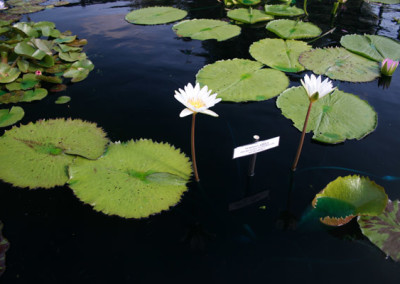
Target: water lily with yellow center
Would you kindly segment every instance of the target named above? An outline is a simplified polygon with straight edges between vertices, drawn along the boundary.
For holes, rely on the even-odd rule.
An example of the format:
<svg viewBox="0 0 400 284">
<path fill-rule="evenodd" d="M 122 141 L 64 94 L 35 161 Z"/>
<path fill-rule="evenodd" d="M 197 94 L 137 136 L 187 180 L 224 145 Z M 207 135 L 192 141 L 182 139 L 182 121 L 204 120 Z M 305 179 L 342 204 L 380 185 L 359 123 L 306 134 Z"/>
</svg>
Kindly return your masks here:
<svg viewBox="0 0 400 284">
<path fill-rule="evenodd" d="M 175 91 L 175 98 L 184 105 L 187 107 L 180 113 L 180 117 L 184 117 L 191 114 L 196 113 L 202 113 L 210 115 L 218 118 L 218 114 L 208 109 L 213 106 L 217 103 L 221 101 L 221 98 L 216 98 L 218 94 L 211 94 L 212 92 L 206 85 L 201 89 L 199 83 L 197 83 L 194 88 L 190 82 L 183 88 L 185 90 L 179 89 L 179 91 Z"/>
</svg>

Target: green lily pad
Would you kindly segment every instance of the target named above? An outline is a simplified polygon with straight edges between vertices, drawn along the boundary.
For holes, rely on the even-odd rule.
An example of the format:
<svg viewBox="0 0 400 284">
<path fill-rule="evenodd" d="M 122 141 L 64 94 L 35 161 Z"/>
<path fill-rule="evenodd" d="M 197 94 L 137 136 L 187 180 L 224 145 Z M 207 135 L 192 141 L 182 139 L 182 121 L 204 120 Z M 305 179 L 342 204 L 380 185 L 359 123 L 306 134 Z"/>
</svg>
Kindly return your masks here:
<svg viewBox="0 0 400 284">
<path fill-rule="evenodd" d="M 304 14 L 304 10 L 295 6 L 290 6 L 286 5 L 282 4 L 284 5 L 265 5 L 265 12 L 268 14 L 276 16 L 299 16 Z"/>
<path fill-rule="evenodd" d="M 12 82 L 18 78 L 21 72 L 17 69 L 19 68 L 13 68 L 7 64 L 3 63 L 0 63 L 0 83 L 8 83 Z"/>
<path fill-rule="evenodd" d="M 385 209 L 383 213 L 379 215 L 375 216 L 362 216 L 358 217 L 358 222 L 360 226 L 362 233 L 373 243 L 394 260 L 396 261 L 400 261 L 400 201 L 398 200 L 393 201 L 389 200 Z"/>
<path fill-rule="evenodd" d="M 187 12 L 183 10 L 171 7 L 147 7 L 149 8 L 144 8 L 132 11 L 125 16 L 125 20 L 133 24 L 148 25 L 152 25 L 163 24 L 177 21 L 182 19 L 187 16 Z"/>
<path fill-rule="evenodd" d="M 91 161 L 79 158 L 69 167 L 70 180 L 69 185 L 80 200 L 93 206 L 96 211 L 100 211 L 108 215 L 116 215 L 127 218 L 144 218 L 168 209 L 179 202 L 183 193 L 187 190 L 186 185 L 191 175 L 191 165 L 188 158 L 178 150 L 168 144 L 160 143 L 142 139 L 137 141 L 130 141 L 126 143 L 111 143 L 105 155 L 95 161 Z"/>
<path fill-rule="evenodd" d="M 400 44 L 394 40 L 383 36 L 371 35 L 346 35 L 341 38 L 340 42 L 342 46 L 351 51 L 367 58 L 373 60 L 380 62 L 385 58 L 389 58 L 395 60 L 400 60 Z"/>
<path fill-rule="evenodd" d="M 23 78 L 18 79 L 12 83 L 6 84 L 6 88 L 10 91 L 19 90 L 26 90 L 31 89 L 36 86 L 39 82 L 34 74 L 25 74 L 23 77 Z"/>
<path fill-rule="evenodd" d="M 8 13 L 13 14 L 19 15 L 33 13 L 34 13 L 42 10 L 46 8 L 44 6 L 36 5 L 27 5 L 23 6 L 17 6 L 12 8 L 8 10 Z"/>
<path fill-rule="evenodd" d="M 60 52 L 59 55 L 60 58 L 65 61 L 70 62 L 74 62 L 80 60 L 82 60 L 86 58 L 86 54 L 85 53 L 75 52 Z"/>
<path fill-rule="evenodd" d="M 22 59 L 18 59 L 17 64 L 18 67 L 20 71 L 25 72 L 23 73 L 27 73 L 29 69 L 29 61 Z"/>
<path fill-rule="evenodd" d="M 81 156 L 89 159 L 96 159 L 103 154 L 108 141 L 102 129 L 98 128 L 95 124 L 75 119 L 53 119 L 49 120 L 42 120 L 18 127 L 14 127 L 3 135 L 0 139 L 0 178 L 5 181 L 19 187 L 37 188 L 38 187 L 49 188 L 66 183 L 68 179 L 67 170 L 67 166 L 72 163 L 73 159 L 77 156 Z"/>
<path fill-rule="evenodd" d="M 30 24 L 22 22 L 21 22 L 14 24 L 13 27 L 21 31 L 29 37 L 35 37 L 35 38 L 39 36 L 38 31 L 33 28 Z"/>
<path fill-rule="evenodd" d="M 6 251 L 8 250 L 9 246 L 9 242 L 3 237 L 2 233 L 3 225 L 3 224 L 0 220 L 0 277 L 5 271 L 6 266 L 5 263 Z"/>
<path fill-rule="evenodd" d="M 71 36 L 72 35 L 67 35 L 61 34 L 58 38 L 54 39 L 54 42 L 57 43 L 70 43 L 76 40 L 76 36 L 75 35 Z"/>
<path fill-rule="evenodd" d="M 59 96 L 55 102 L 55 104 L 63 104 L 67 103 L 72 99 L 68 96 L 60 96 L 60 98 Z"/>
<path fill-rule="evenodd" d="M 253 10 L 249 11 L 249 9 L 241 8 L 237 9 L 236 9 L 228 11 L 227 16 L 232 19 L 241 22 L 249 24 L 253 24 L 258 22 L 267 21 L 274 19 L 274 17 L 265 13 L 265 12 L 258 10 Z"/>
<path fill-rule="evenodd" d="M 40 60 L 44 58 L 46 55 L 46 53 L 45 52 L 30 45 L 26 42 L 20 42 L 15 46 L 14 50 L 16 54 L 20 55 L 34 59 Z"/>
<path fill-rule="evenodd" d="M 258 61 L 275 69 L 280 70 L 286 72 L 299 72 L 304 70 L 304 67 L 299 63 L 298 59 L 301 53 L 311 49 L 311 46 L 307 45 L 307 43 L 300 41 L 293 40 L 271 39 L 264 39 L 257 42 L 253 43 L 250 47 L 249 51 L 252 57 Z"/>
<path fill-rule="evenodd" d="M 17 107 L 13 107 L 9 110 L 10 109 L 0 109 L 0 127 L 6 127 L 12 125 L 21 120 L 24 116 L 24 111 L 21 107 L 15 106 Z"/>
<path fill-rule="evenodd" d="M 42 88 L 35 88 L 37 89 L 27 91 L 19 90 L 8 92 L 2 92 L 0 95 L 0 103 L 5 104 L 12 103 L 25 102 L 29 102 L 37 100 L 40 100 L 47 96 L 47 90 Z"/>
<path fill-rule="evenodd" d="M 33 28 L 40 31 L 43 36 L 48 37 L 58 38 L 61 34 L 56 28 L 55 30 L 55 24 L 52 22 L 45 21 L 41 21 L 33 24 Z"/>
<path fill-rule="evenodd" d="M 25 91 L 24 95 L 23 96 L 22 102 L 29 102 L 33 101 L 40 100 L 47 96 L 48 93 L 46 89 L 40 88 L 35 88 L 37 89 Z"/>
<path fill-rule="evenodd" d="M 333 144 L 342 142 L 348 139 L 361 139 L 373 131 L 374 131 L 377 125 L 377 115 L 373 108 L 365 101 L 354 95 L 340 91 L 336 89 L 332 94 L 325 96 L 313 103 L 306 131 L 307 132 L 314 131 L 313 139 L 320 142 Z M 295 127 L 300 131 L 302 131 L 309 103 L 309 99 L 303 87 L 292 87 L 281 94 L 278 98 L 276 104 L 281 110 L 283 115 L 293 121 Z"/>
<path fill-rule="evenodd" d="M 14 6 L 18 6 L 35 5 L 40 4 L 46 2 L 46 0 L 8 0 L 7 3 L 8 4 Z"/>
<path fill-rule="evenodd" d="M 234 60 L 218 61 L 204 67 L 200 70 L 196 76 L 196 80 L 202 86 L 207 85 L 209 89 L 214 93 L 218 93 L 218 97 L 225 101 L 241 102 L 250 101 L 260 101 L 269 99 L 276 96 L 286 89 L 290 81 L 283 72 L 276 70 L 264 68 L 261 63 L 254 61 L 242 59 L 232 59 Z"/>
<path fill-rule="evenodd" d="M 81 47 L 77 47 L 71 46 L 64 44 L 58 44 L 58 46 L 55 46 L 54 49 L 55 50 L 58 52 L 66 53 L 67 52 L 78 52 L 82 51 L 82 49 Z"/>
<path fill-rule="evenodd" d="M 299 62 L 307 69 L 312 71 L 317 74 L 325 75 L 333 79 L 352 82 L 366 82 L 371 81 L 380 76 L 380 69 L 378 63 L 355 54 L 343 48 L 325 48 L 321 49 L 313 49 L 305 52 L 300 55 Z"/>
<path fill-rule="evenodd" d="M 260 0 L 239 0 L 237 1 L 241 4 L 250 6 L 259 4 L 262 1 Z"/>
<path fill-rule="evenodd" d="M 335 180 L 331 182 L 318 194 L 317 194 L 312 203 L 316 211 L 326 215 L 320 219 L 324 224 L 335 226 L 340 226 L 348 222 L 356 216 L 368 215 L 369 216 L 376 216 L 382 213 L 386 206 L 388 198 L 383 188 L 367 178 L 368 177 L 353 176 L 339 177 Z"/>
<path fill-rule="evenodd" d="M 88 76 L 89 72 L 93 70 L 94 66 L 92 62 L 89 60 L 85 59 L 76 62 L 72 64 L 70 68 L 64 72 L 63 76 L 67 78 L 72 78 L 70 82 L 78 82 L 83 80 Z"/>
<path fill-rule="evenodd" d="M 53 41 L 46 40 L 35 38 L 30 40 L 30 43 L 34 44 L 35 47 L 44 52 L 48 55 L 52 55 L 53 53 L 54 45 Z"/>
<path fill-rule="evenodd" d="M 216 39 L 218 41 L 223 41 L 234 37 L 240 34 L 241 28 L 235 25 L 232 25 L 226 22 L 218 20 L 204 19 L 194 19 L 180 22 L 176 24 L 172 27 L 178 36 L 183 37 L 189 37 L 193 39 L 202 40 Z"/>
<path fill-rule="evenodd" d="M 51 83 L 58 84 L 62 83 L 62 81 L 63 81 L 61 77 L 55 76 L 49 76 L 39 75 L 37 76 L 36 76 L 39 80 Z"/>
<path fill-rule="evenodd" d="M 280 37 L 286 39 L 298 39 L 311 38 L 316 37 L 320 35 L 322 31 L 319 27 L 311 23 L 284 19 L 279 20 L 275 20 L 267 24 L 266 29 L 274 33 Z"/>
<path fill-rule="evenodd" d="M 56 7 L 64 6 L 70 4 L 70 2 L 66 1 L 58 1 L 51 3 Z"/>
</svg>

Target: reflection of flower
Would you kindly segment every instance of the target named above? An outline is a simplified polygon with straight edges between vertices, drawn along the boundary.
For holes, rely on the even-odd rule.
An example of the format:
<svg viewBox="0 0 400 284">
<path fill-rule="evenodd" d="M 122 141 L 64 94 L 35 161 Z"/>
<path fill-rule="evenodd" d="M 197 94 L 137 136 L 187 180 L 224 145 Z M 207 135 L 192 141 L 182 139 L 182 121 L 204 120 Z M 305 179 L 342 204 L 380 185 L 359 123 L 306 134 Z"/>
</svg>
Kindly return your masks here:
<svg viewBox="0 0 400 284">
<path fill-rule="evenodd" d="M 194 88 L 190 83 L 184 87 L 184 90 L 180 89 L 179 88 L 179 92 L 175 90 L 175 98 L 184 105 L 187 107 L 180 113 L 180 117 L 183 117 L 192 114 L 198 113 L 202 113 L 217 117 L 219 116 L 214 112 L 208 109 L 213 106 L 217 103 L 221 101 L 221 98 L 216 98 L 217 94 L 210 95 L 212 91 L 208 90 L 208 86 L 204 86 L 201 90 L 198 82 Z"/>
<path fill-rule="evenodd" d="M 40 70 L 36 70 L 38 71 L 35 71 L 35 75 L 39 76 L 43 74 L 42 73 Z"/>
<path fill-rule="evenodd" d="M 387 58 L 386 58 L 382 61 L 381 68 L 381 73 L 384 75 L 388 76 L 392 76 L 392 75 L 398 66 L 399 65 L 399 61 L 395 61 L 391 59 Z"/>
<path fill-rule="evenodd" d="M 302 79 L 301 82 L 308 95 L 310 99 L 310 101 L 314 102 L 319 99 L 332 92 L 335 88 L 333 88 L 332 83 L 327 77 L 322 83 L 321 80 L 321 76 L 316 77 L 313 73 L 309 78 L 307 74 L 306 76 L 305 74 L 304 81 Z"/>
<path fill-rule="evenodd" d="M 9 8 L 5 5 L 4 1 L 0 1 L 0 10 L 4 10 Z"/>
</svg>

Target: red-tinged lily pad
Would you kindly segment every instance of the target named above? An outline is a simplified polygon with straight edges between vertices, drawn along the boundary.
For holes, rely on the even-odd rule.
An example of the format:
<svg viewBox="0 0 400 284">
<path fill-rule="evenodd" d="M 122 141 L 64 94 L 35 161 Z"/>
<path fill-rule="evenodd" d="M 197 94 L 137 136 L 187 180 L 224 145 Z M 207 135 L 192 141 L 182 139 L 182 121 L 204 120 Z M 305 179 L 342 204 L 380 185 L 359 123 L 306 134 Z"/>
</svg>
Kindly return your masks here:
<svg viewBox="0 0 400 284">
<path fill-rule="evenodd" d="M 9 242 L 3 237 L 2 233 L 3 225 L 3 224 L 0 220 L 0 277 L 4 272 L 6 267 L 5 262 L 5 254 L 9 247 Z"/>
<path fill-rule="evenodd" d="M 21 19 L 21 15 L 15 14 L 4 13 L 0 13 L 0 20 L 7 21 L 17 22 L 18 21 Z"/>
<path fill-rule="evenodd" d="M 11 103 L 25 102 L 29 102 L 37 100 L 40 100 L 47 96 L 47 90 L 42 88 L 37 88 L 37 89 L 25 91 L 21 90 L 8 92 L 2 92 L 0 95 L 0 103 L 6 104 Z"/>
<path fill-rule="evenodd" d="M 393 201 L 389 200 L 385 209 L 383 213 L 377 216 L 361 216 L 357 219 L 363 234 L 368 237 L 368 239 L 394 260 L 396 261 L 400 261 L 400 200 L 395 200 Z"/>
<path fill-rule="evenodd" d="M 325 224 L 333 226 L 340 226 L 347 223 L 356 216 L 376 216 L 381 214 L 385 208 L 388 200 L 388 198 L 383 188 L 367 178 L 368 177 L 353 176 L 339 177 L 335 180 L 331 182 L 318 194 L 317 194 L 312 203 L 316 215 L 320 217 L 320 221 Z"/>
<path fill-rule="evenodd" d="M 16 68 L 13 68 L 7 64 L 3 63 L 0 63 L 0 83 L 8 83 L 12 82 L 17 79 L 21 72 Z"/>
<path fill-rule="evenodd" d="M 85 39 L 75 39 L 75 40 L 69 43 L 67 43 L 68 46 L 75 47 L 80 47 L 86 45 L 87 45 L 88 41 Z"/>
<path fill-rule="evenodd" d="M 38 75 L 40 76 L 36 76 L 39 80 L 51 83 L 60 84 L 62 83 L 62 78 L 57 76 L 50 76 Z"/>
</svg>

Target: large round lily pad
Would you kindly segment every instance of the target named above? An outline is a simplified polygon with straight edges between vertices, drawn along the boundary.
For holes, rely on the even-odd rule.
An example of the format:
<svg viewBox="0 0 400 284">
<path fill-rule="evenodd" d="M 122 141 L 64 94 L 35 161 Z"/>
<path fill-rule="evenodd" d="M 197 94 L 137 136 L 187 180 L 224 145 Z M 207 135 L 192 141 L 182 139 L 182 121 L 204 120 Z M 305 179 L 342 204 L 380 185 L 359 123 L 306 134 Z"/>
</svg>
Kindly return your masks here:
<svg viewBox="0 0 400 284">
<path fill-rule="evenodd" d="M 251 10 L 243 8 L 238 8 L 240 9 L 236 9 L 230 10 L 227 14 L 227 16 L 232 19 L 237 21 L 249 24 L 253 24 L 258 22 L 267 21 L 274 19 L 275 18 L 271 15 L 266 14 L 264 11 L 256 10 Z"/>
<path fill-rule="evenodd" d="M 218 20 L 206 19 L 194 19 L 180 22 L 174 25 L 173 29 L 179 37 L 189 37 L 193 39 L 202 40 L 216 39 L 218 41 L 223 41 L 239 35 L 241 31 L 241 28 L 235 25 L 230 24 L 226 22 Z"/>
<path fill-rule="evenodd" d="M 331 94 L 327 95 L 313 103 L 306 131 L 308 132 L 313 131 L 313 139 L 320 142 L 333 144 L 342 142 L 348 139 L 361 139 L 373 131 L 377 125 L 377 115 L 373 108 L 365 101 L 354 95 L 337 90 Z M 298 130 L 302 131 L 309 103 L 309 98 L 303 87 L 292 87 L 281 94 L 277 100 L 277 105 L 281 110 L 283 115 L 293 121 L 294 125 Z"/>
<path fill-rule="evenodd" d="M 0 109 L 0 127 L 4 127 L 12 125 L 21 120 L 24 116 L 24 111 L 21 107 L 15 106 L 17 107 L 13 107 L 9 110 L 10 109 Z"/>
<path fill-rule="evenodd" d="M 15 127 L 5 133 L 0 139 L 0 178 L 6 182 L 12 183 L 14 186 L 34 188 L 40 187 L 47 188 L 65 184 L 68 179 L 67 171 L 67 167 L 77 155 L 90 159 L 95 159 L 102 155 L 108 142 L 102 129 L 98 128 L 94 123 L 85 122 L 77 119 L 52 119 L 50 120 L 42 120 L 18 127 Z"/>
<path fill-rule="evenodd" d="M 383 36 L 373 35 L 353 35 L 347 35 L 342 37 L 340 41 L 341 45 L 347 49 L 351 51 L 360 55 L 379 62 L 386 58 L 389 58 L 393 60 L 400 60 L 400 44 L 394 40 Z"/>
<path fill-rule="evenodd" d="M 302 41 L 291 40 L 273 39 L 263 39 L 256 42 L 251 45 L 249 51 L 252 57 L 258 61 L 271 67 L 275 69 L 280 70 L 286 72 L 299 72 L 304 70 L 304 67 L 299 63 L 298 59 L 301 53 L 305 51 L 312 49 L 308 44 Z"/>
<path fill-rule="evenodd" d="M 383 188 L 367 178 L 368 177 L 353 176 L 339 177 L 335 180 L 331 182 L 318 194 L 317 194 L 312 203 L 315 209 L 321 217 L 320 221 L 328 225 L 339 226 L 348 223 L 353 217 L 363 215 L 372 216 L 376 216 L 382 213 L 385 208 L 388 201 L 388 197 Z"/>
<path fill-rule="evenodd" d="M 325 48 L 321 49 L 313 49 L 305 52 L 300 55 L 299 61 L 306 69 L 311 70 L 315 73 L 325 75 L 333 79 L 354 82 L 366 82 L 371 81 L 380 76 L 380 69 L 378 63 L 355 54 L 343 48 Z"/>
<path fill-rule="evenodd" d="M 304 14 L 304 10 L 295 6 L 290 6 L 286 5 L 282 4 L 284 5 L 265 5 L 265 12 L 268 14 L 278 16 L 299 16 Z"/>
<path fill-rule="evenodd" d="M 276 96 L 286 89 L 290 81 L 283 72 L 276 70 L 267 68 L 263 68 L 263 64 L 255 61 L 240 59 L 232 59 L 234 60 L 218 61 L 204 67 L 200 70 L 196 76 L 196 80 L 202 85 L 207 85 L 210 90 L 214 93 L 218 93 L 218 97 L 225 101 L 241 102 L 250 101 L 260 101 L 269 99 Z"/>
<path fill-rule="evenodd" d="M 78 159 L 69 168 L 70 179 L 69 185 L 80 200 L 93 206 L 95 210 L 111 215 L 116 215 L 127 218 L 142 218 L 166 210 L 179 202 L 183 193 L 187 190 L 186 185 L 191 175 L 191 165 L 188 158 L 178 150 L 168 144 L 151 142 L 151 140 L 138 140 L 125 143 L 114 143 L 110 145 L 105 155 L 95 161 L 91 161 L 83 159 Z"/>
<path fill-rule="evenodd" d="M 375 216 L 360 216 L 358 220 L 362 233 L 373 243 L 394 260 L 396 261 L 400 261 L 400 200 L 395 200 L 393 201 L 389 200 L 385 209 L 383 213 L 379 215 Z"/>
<path fill-rule="evenodd" d="M 183 10 L 171 7 L 147 7 L 149 8 L 144 8 L 132 11 L 125 16 L 125 20 L 133 24 L 148 25 L 152 25 L 163 24 L 183 19 L 187 14 L 187 12 Z"/>
<path fill-rule="evenodd" d="M 319 27 L 311 23 L 299 21 L 290 20 L 286 19 L 282 19 L 280 20 L 275 20 L 267 24 L 266 29 L 274 33 L 280 37 L 286 39 L 296 39 L 311 38 L 316 37 L 320 35 L 322 31 Z"/>
</svg>

